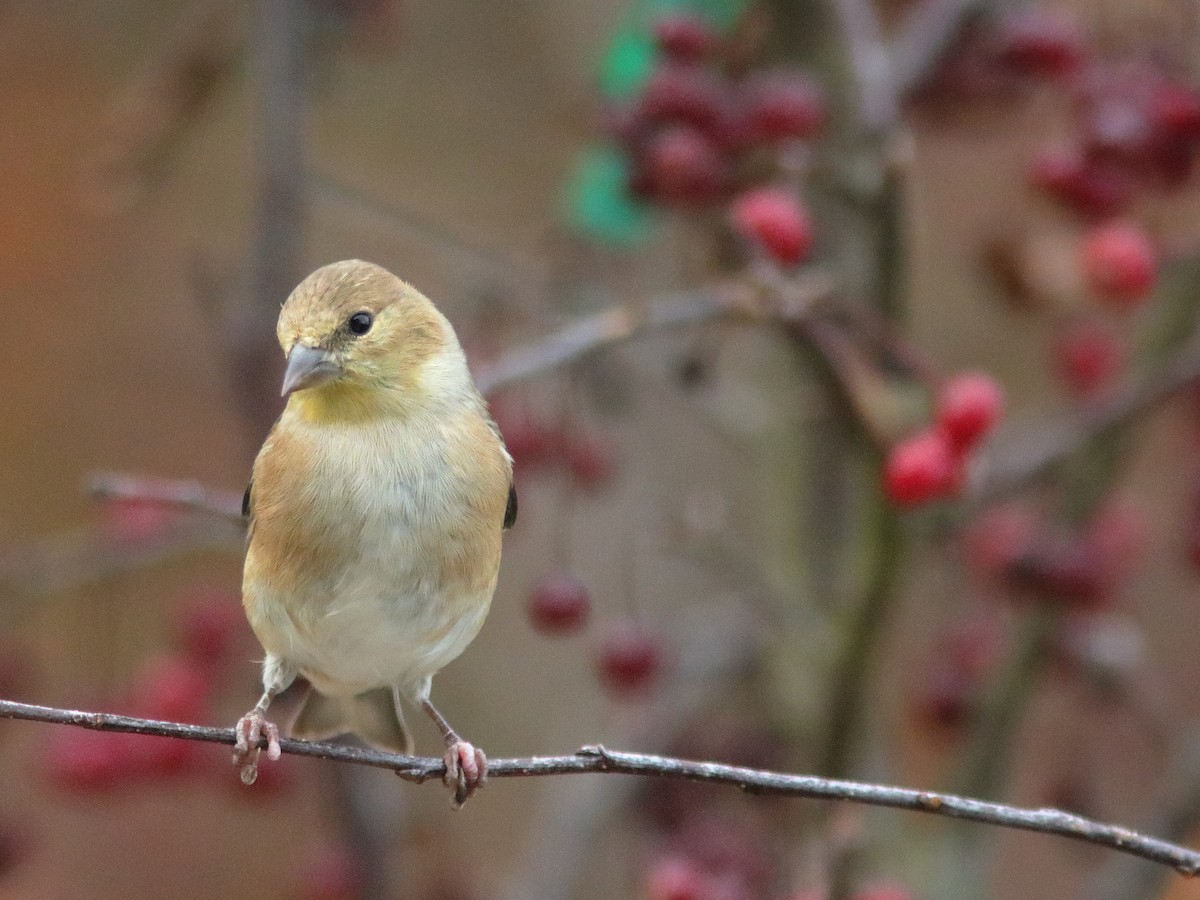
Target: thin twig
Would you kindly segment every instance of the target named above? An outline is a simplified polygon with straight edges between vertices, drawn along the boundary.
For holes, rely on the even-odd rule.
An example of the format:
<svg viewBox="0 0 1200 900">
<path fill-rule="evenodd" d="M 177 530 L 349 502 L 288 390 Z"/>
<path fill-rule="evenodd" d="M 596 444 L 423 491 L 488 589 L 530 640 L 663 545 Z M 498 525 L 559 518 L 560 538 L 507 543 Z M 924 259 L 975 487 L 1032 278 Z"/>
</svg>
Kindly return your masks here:
<svg viewBox="0 0 1200 900">
<path fill-rule="evenodd" d="M 898 104 L 890 57 L 883 40 L 881 26 L 872 0 L 835 0 L 834 7 L 841 27 L 852 76 L 856 83 L 857 93 L 857 120 L 860 127 L 869 135 L 882 135 L 894 126 L 898 117 Z"/>
<path fill-rule="evenodd" d="M 88 478 L 86 489 L 91 496 L 102 499 L 139 500 L 201 512 L 221 518 L 240 522 L 243 518 L 241 510 L 242 496 L 238 493 L 209 487 L 195 480 L 174 480 L 118 473 L 97 473 Z"/>
<path fill-rule="evenodd" d="M 1021 808 L 948 794 L 858 782 L 765 771 L 729 765 L 610 750 L 600 746 L 585 746 L 573 755 L 493 759 L 489 764 L 489 777 L 496 778 L 598 773 L 674 778 L 731 785 L 746 793 L 844 801 L 936 814 L 1005 827 L 1061 836 L 1135 855 L 1172 868 L 1188 877 L 1200 874 L 1200 852 L 1113 825 L 1050 808 L 1035 809 Z M 142 734 L 229 745 L 236 743 L 234 729 L 173 723 L 112 714 L 53 708 L 0 700 L 0 717 L 82 727 L 94 730 Z M 446 770 L 441 758 L 405 756 L 350 746 L 285 739 L 279 742 L 284 753 L 388 769 L 415 783 L 442 778 Z"/>
<path fill-rule="evenodd" d="M 1107 397 L 1075 413 L 1061 414 L 1018 431 L 1010 429 L 1010 436 L 990 455 L 980 476 L 969 492 L 969 501 L 982 505 L 1019 489 L 1065 460 L 1097 437 L 1130 421 L 1200 378 L 1200 349 L 1193 343 L 1186 346 L 1158 370 L 1136 381 L 1117 388 Z"/>
<path fill-rule="evenodd" d="M 718 321 L 739 319 L 753 321 L 786 320 L 801 317 L 814 305 L 832 296 L 835 282 L 824 272 L 813 271 L 797 278 L 780 289 L 783 295 L 771 304 L 756 304 L 753 289 L 745 285 L 729 284 L 668 294 L 639 305 L 617 305 L 574 321 L 553 334 L 534 341 L 530 346 L 512 351 L 482 369 L 475 378 L 482 393 L 489 394 L 511 384 L 527 380 L 614 346 L 661 331 Z"/>
</svg>

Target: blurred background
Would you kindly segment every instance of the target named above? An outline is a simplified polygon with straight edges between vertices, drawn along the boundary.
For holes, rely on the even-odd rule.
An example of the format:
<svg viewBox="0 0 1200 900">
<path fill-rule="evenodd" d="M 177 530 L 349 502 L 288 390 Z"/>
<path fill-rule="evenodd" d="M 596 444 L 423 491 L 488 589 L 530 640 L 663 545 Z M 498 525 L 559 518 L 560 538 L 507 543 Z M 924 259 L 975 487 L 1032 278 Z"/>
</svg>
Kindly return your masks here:
<svg viewBox="0 0 1200 900">
<path fill-rule="evenodd" d="M 255 452 L 280 409 L 274 319 L 290 288 L 317 265 L 356 256 L 385 265 L 429 295 L 454 322 L 516 461 L 521 504 L 491 615 L 475 644 L 435 680 L 434 698 L 458 729 L 494 757 L 568 753 L 585 743 L 962 792 L 1027 805 L 1052 805 L 1193 842 L 1200 824 L 1198 419 L 1200 255 L 1194 158 L 1200 147 L 1200 6 L 1180 0 L 1027 4 L 998 0 L 627 0 L 484 3 L 465 0 L 182 0 L 0 4 L 0 249 L 5 384 L 0 400 L 0 698 L 228 726 L 259 696 L 259 650 L 241 614 L 239 502 Z M 1081 844 L 902 813 L 749 797 L 726 789 L 605 777 L 497 780 L 458 813 L 440 788 L 410 786 L 389 773 L 286 757 L 244 788 L 221 747 L 0 720 L 0 897 L 637 898 L 1200 898 L 1195 885 Z M 554 356 L 563 328 L 594 350 Z M 418 752 L 437 752 L 437 734 L 416 721 Z"/>
</svg>

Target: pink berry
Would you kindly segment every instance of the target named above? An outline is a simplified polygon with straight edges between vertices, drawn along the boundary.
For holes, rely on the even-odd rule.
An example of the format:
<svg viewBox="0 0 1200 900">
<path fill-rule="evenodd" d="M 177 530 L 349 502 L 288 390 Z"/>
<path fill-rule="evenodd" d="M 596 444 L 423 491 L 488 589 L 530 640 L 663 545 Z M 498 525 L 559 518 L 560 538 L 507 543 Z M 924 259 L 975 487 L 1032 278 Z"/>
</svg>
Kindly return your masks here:
<svg viewBox="0 0 1200 900">
<path fill-rule="evenodd" d="M 1099 298 L 1123 310 L 1135 307 L 1148 297 L 1155 284 L 1157 265 L 1154 246 L 1143 230 L 1130 222 L 1118 221 L 1106 225 L 1094 227 L 1085 238 L 1083 248 L 1083 269 L 1086 282 Z"/>
<path fill-rule="evenodd" d="M 825 106 L 821 91 L 812 80 L 803 74 L 786 70 L 777 70 L 750 76 L 742 86 L 739 93 L 743 121 L 751 140 L 766 142 L 812 138 L 823 128 L 826 118 Z"/>
<path fill-rule="evenodd" d="M 646 874 L 644 894 L 647 900 L 707 900 L 707 879 L 696 864 L 691 860 L 682 856 L 667 856 L 654 861 Z"/>
<path fill-rule="evenodd" d="M 159 537 L 170 525 L 175 517 L 174 513 L 168 506 L 148 500 L 129 498 L 116 498 L 105 500 L 102 505 L 103 517 L 108 530 L 118 539 L 133 542 L 147 541 Z"/>
<path fill-rule="evenodd" d="M 632 621 L 624 621 L 611 628 L 602 640 L 599 649 L 598 665 L 601 684 L 614 696 L 627 697 L 645 693 L 656 681 L 662 670 L 664 653 L 661 640 L 646 628 Z"/>
<path fill-rule="evenodd" d="M 996 425 L 1003 413 L 1004 401 L 1002 390 L 991 377 L 982 373 L 964 373 L 951 378 L 939 391 L 936 406 L 936 418 L 941 430 L 945 432 L 954 448 L 959 451 L 971 448 Z"/>
<path fill-rule="evenodd" d="M 781 264 L 790 266 L 802 261 L 810 254 L 814 241 L 813 228 L 806 212 L 792 193 L 777 188 L 760 188 L 746 192 L 735 199 L 731 209 L 731 217 L 735 230 L 751 243 L 764 249 L 768 255 Z"/>
<path fill-rule="evenodd" d="M 1090 397 L 1107 387 L 1124 366 L 1125 350 L 1117 336 L 1097 322 L 1080 322 L 1066 327 L 1057 337 L 1054 350 L 1056 369 L 1072 392 L 1082 397 Z"/>
<path fill-rule="evenodd" d="M 722 193 L 727 180 L 727 166 L 717 147 L 704 133 L 695 128 L 681 125 L 667 128 L 658 133 L 646 146 L 642 160 L 650 196 L 660 201 L 673 204 L 695 205 L 713 201 Z"/>
<path fill-rule="evenodd" d="M 586 586 L 576 577 L 568 573 L 558 573 L 540 581 L 529 598 L 528 613 L 533 626 L 542 634 L 559 635 L 575 632 L 585 625 L 591 613 L 591 596 Z"/>
<path fill-rule="evenodd" d="M 655 41 L 662 53 L 672 59 L 689 62 L 699 61 L 711 55 L 717 43 L 717 35 L 707 23 L 698 17 L 684 13 L 672 13 L 658 18 L 653 25 L 653 33 Z"/>
<path fill-rule="evenodd" d="M 886 459 L 884 469 L 884 487 L 891 500 L 900 506 L 913 506 L 925 503 L 946 493 L 952 486 L 956 470 L 956 461 L 952 446 L 944 433 L 937 429 L 928 429 L 895 445 Z"/>
</svg>

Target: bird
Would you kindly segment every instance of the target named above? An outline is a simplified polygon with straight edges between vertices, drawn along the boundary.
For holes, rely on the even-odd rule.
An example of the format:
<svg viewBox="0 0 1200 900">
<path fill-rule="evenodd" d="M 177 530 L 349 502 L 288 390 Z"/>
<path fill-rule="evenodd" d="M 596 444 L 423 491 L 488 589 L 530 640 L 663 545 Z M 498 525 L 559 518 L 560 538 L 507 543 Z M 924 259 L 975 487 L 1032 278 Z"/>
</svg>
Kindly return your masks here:
<svg viewBox="0 0 1200 900">
<path fill-rule="evenodd" d="M 347 259 L 318 268 L 294 289 L 281 308 L 276 333 L 287 362 L 281 388 L 287 403 L 257 455 L 242 509 L 249 522 L 242 605 L 263 650 L 261 699 L 236 725 L 234 761 L 245 784 L 255 781 L 263 737 L 269 760 L 280 758 L 279 727 L 265 717 L 272 700 L 300 675 L 312 686 L 286 732 L 297 739 L 322 740 L 350 732 L 375 748 L 411 755 L 415 746 L 401 704 L 408 703 L 431 717 L 445 742 L 446 783 L 458 808 L 487 780 L 487 756 L 455 731 L 430 700 L 432 676 L 462 653 L 481 629 L 498 581 L 503 531 L 515 523 L 517 508 L 512 459 L 468 368 L 452 324 L 421 292 L 377 264 Z"/>
</svg>

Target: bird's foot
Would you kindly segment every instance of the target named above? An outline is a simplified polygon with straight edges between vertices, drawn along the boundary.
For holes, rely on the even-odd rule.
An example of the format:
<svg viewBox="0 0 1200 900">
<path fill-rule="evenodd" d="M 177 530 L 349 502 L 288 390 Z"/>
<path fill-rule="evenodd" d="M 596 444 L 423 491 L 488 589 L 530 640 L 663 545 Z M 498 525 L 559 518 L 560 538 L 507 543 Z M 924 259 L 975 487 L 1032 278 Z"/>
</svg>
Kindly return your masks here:
<svg viewBox="0 0 1200 900">
<path fill-rule="evenodd" d="M 235 727 L 236 741 L 233 753 L 233 765 L 240 767 L 240 778 L 245 785 L 253 784 L 257 776 L 257 768 L 260 751 L 259 743 L 264 735 L 267 739 L 267 758 L 274 761 L 281 757 L 281 749 L 279 741 L 279 730 L 276 725 L 266 720 L 263 708 L 256 708 L 240 718 Z"/>
<path fill-rule="evenodd" d="M 448 744 L 444 755 L 446 770 L 444 782 L 454 793 L 452 804 L 456 809 L 461 808 L 470 797 L 487 782 L 487 758 L 483 751 L 477 748 L 469 742 L 456 738 Z"/>
</svg>

